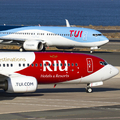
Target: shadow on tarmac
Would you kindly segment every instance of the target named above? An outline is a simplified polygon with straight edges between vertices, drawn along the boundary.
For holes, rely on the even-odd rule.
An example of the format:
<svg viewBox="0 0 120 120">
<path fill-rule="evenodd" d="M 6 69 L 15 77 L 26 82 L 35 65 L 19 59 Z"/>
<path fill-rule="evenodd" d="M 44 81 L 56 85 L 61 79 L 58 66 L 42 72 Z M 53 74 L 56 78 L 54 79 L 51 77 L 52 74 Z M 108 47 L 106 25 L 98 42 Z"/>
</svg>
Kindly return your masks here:
<svg viewBox="0 0 120 120">
<path fill-rule="evenodd" d="M 39 96 L 43 96 L 44 94 L 39 93 L 41 92 L 37 93 L 36 92 L 32 93 L 8 93 L 2 90 L 0 90 L 0 101 L 5 100 L 12 100 L 16 98 L 17 97 L 28 97 Z"/>
<path fill-rule="evenodd" d="M 60 49 L 62 50 L 58 49 L 60 50 L 53 50 L 39 51 L 23 51 L 26 52 L 63 52 L 76 53 L 83 53 L 90 54 L 92 55 L 93 53 L 94 56 L 94 53 L 110 53 L 112 52 L 102 51 L 93 51 L 93 52 L 92 54 L 90 53 L 90 51 L 79 51 L 72 49 L 72 51 L 65 49 Z M 0 49 L 0 52 L 21 52 L 17 49 Z"/>
<path fill-rule="evenodd" d="M 37 91 L 33 93 L 7 93 L 2 90 L 0 92 L 0 101 L 5 100 L 12 100 L 17 97 L 28 97 L 39 96 L 43 96 L 45 92 L 46 93 L 58 93 L 73 92 L 71 93 L 76 92 L 81 92 L 79 93 L 84 92 L 86 95 L 86 91 L 85 88 L 53 88 L 49 89 L 37 89 Z M 120 89 L 116 88 L 92 88 L 93 90 L 93 94 L 97 92 L 101 92 L 112 91 L 119 91 Z"/>
<path fill-rule="evenodd" d="M 37 89 L 36 93 L 59 93 L 72 92 L 85 92 L 86 94 L 86 89 L 84 88 L 52 88 L 50 89 Z M 120 89 L 116 88 L 91 88 L 93 89 L 93 93 L 96 92 L 101 92 L 112 91 L 116 91 L 120 90 Z"/>
</svg>

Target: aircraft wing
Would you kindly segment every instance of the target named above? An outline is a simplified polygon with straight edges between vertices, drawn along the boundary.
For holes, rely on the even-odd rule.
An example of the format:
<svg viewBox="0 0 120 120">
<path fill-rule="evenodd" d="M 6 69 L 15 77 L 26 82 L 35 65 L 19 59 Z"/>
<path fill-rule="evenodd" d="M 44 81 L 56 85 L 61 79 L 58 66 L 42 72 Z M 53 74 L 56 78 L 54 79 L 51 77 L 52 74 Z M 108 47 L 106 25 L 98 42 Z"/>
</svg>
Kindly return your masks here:
<svg viewBox="0 0 120 120">
<path fill-rule="evenodd" d="M 15 44 L 16 42 L 17 45 L 22 44 L 24 44 L 22 43 L 26 41 L 30 39 L 26 39 L 16 38 L 8 38 L 0 37 L 0 44 Z M 43 40 L 39 40 L 41 42 L 44 44 L 47 43 Z M 37 41 L 38 41 L 38 40 L 37 40 Z"/>
<path fill-rule="evenodd" d="M 0 37 L 0 43 L 3 44 L 18 44 L 16 45 L 21 44 L 25 41 L 25 39 L 17 38 L 8 38 Z"/>
</svg>

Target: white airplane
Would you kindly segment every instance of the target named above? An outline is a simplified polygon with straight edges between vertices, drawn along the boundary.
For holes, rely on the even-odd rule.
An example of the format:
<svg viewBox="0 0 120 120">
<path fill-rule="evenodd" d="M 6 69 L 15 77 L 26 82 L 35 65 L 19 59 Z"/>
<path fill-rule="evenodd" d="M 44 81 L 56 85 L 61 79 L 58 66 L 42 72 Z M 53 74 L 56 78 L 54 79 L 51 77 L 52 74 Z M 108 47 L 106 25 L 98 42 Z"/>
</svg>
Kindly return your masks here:
<svg viewBox="0 0 120 120">
<path fill-rule="evenodd" d="M 119 73 L 118 69 L 113 66 L 109 64 L 104 60 L 100 58 L 91 55 L 75 53 L 71 53 L 45 52 L 35 52 L 37 53 L 31 52 L 1 52 L 0 55 L 0 88 L 1 88 L 7 92 L 12 93 L 16 93 L 33 92 L 37 89 L 37 85 L 40 84 L 54 84 L 55 87 L 57 83 L 58 84 L 68 83 L 75 84 L 87 84 L 86 92 L 90 93 L 92 92 L 92 88 L 90 87 L 96 86 L 103 85 L 103 81 L 104 81 L 118 74 Z M 75 59 L 70 59 L 73 58 Z"/>
<path fill-rule="evenodd" d="M 67 19 L 66 21 L 66 27 L 62 27 L 44 26 L 5 26 L 0 26 L 0 43 L 3 44 L 11 44 L 13 43 L 21 46 L 20 51 L 24 51 L 25 50 L 30 51 L 28 50 L 35 51 L 44 51 L 46 47 L 55 47 L 59 48 L 66 49 L 77 47 L 87 47 L 91 49 L 91 54 L 92 52 L 92 50 L 97 49 L 101 48 L 99 47 L 109 42 L 109 40 L 98 31 L 92 29 L 76 27 L 71 27 Z"/>
</svg>

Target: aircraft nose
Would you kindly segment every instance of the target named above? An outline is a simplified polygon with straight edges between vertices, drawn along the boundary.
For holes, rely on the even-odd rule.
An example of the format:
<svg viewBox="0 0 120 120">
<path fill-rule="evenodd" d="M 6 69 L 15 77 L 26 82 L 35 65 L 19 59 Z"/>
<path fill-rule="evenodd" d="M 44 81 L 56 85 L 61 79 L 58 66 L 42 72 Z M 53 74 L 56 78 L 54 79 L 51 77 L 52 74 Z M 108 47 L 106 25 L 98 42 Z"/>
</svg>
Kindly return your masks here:
<svg viewBox="0 0 120 120">
<path fill-rule="evenodd" d="M 109 39 L 107 37 L 103 36 L 101 38 L 101 42 L 102 40 L 104 44 L 108 43 L 109 41 Z"/>
<path fill-rule="evenodd" d="M 105 42 L 108 43 L 109 41 L 109 39 L 106 39 Z"/>
<path fill-rule="evenodd" d="M 110 73 L 112 77 L 118 74 L 119 72 L 119 70 L 113 66 L 111 64 L 110 69 Z"/>
</svg>

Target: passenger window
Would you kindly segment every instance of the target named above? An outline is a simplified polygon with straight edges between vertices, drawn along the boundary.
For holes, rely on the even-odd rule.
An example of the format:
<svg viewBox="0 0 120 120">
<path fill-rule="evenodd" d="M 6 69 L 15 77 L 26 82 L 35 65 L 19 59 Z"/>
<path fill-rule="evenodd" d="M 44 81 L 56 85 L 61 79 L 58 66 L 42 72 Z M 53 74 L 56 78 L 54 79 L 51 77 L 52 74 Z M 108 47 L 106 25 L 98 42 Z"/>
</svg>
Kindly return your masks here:
<svg viewBox="0 0 120 120">
<path fill-rule="evenodd" d="M 37 67 L 38 65 L 36 62 L 35 66 Z"/>
<path fill-rule="evenodd" d="M 26 65 L 29 67 L 29 64 Z"/>
<path fill-rule="evenodd" d="M 34 64 L 31 64 L 32 67 L 34 67 Z"/>
<path fill-rule="evenodd" d="M 19 67 L 21 67 L 21 64 L 19 64 Z"/>
<path fill-rule="evenodd" d="M 25 67 L 25 64 L 23 64 L 23 67 Z"/>
<path fill-rule="evenodd" d="M 66 63 L 64 63 L 64 66 L 66 66 Z"/>
<path fill-rule="evenodd" d="M 75 66 L 78 66 L 77 62 L 76 64 L 75 62 Z"/>
<path fill-rule="evenodd" d="M 7 67 L 9 67 L 9 64 L 7 64 Z"/>
<path fill-rule="evenodd" d="M 68 66 L 70 66 L 70 63 L 68 63 Z"/>
<path fill-rule="evenodd" d="M 5 64 L 3 64 L 3 67 L 5 67 Z"/>
<path fill-rule="evenodd" d="M 40 63 L 40 67 L 42 67 L 42 63 Z"/>
<path fill-rule="evenodd" d="M 72 66 L 74 66 L 74 63 L 72 63 Z"/>
<path fill-rule="evenodd" d="M 11 64 L 11 67 L 13 67 L 13 64 Z"/>
<path fill-rule="evenodd" d="M 59 65 L 62 66 L 62 63 Z"/>
<path fill-rule="evenodd" d="M 46 64 L 43 65 L 46 66 Z"/>
</svg>

